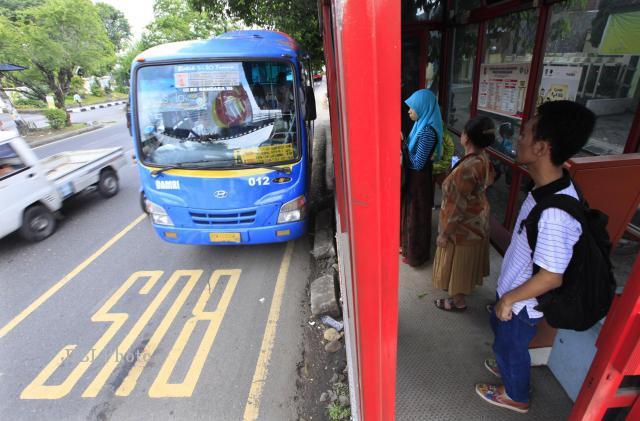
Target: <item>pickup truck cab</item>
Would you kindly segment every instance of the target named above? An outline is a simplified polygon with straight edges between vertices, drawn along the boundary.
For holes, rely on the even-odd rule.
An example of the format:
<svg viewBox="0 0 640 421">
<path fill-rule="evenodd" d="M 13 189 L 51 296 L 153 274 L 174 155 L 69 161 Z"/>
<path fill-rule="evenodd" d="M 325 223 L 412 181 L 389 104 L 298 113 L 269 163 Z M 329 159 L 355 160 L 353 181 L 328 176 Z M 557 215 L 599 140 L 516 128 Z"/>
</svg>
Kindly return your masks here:
<svg viewBox="0 0 640 421">
<path fill-rule="evenodd" d="M 0 239 L 17 230 L 27 241 L 40 241 L 48 237 L 55 231 L 57 223 L 56 215 L 60 210 L 64 200 L 88 188 L 96 188 L 103 197 L 113 197 L 119 190 L 117 170 L 126 164 L 122 148 L 112 148 L 82 151 L 64 152 L 40 160 L 24 140 L 15 132 L 0 131 L 0 208 Z"/>
</svg>

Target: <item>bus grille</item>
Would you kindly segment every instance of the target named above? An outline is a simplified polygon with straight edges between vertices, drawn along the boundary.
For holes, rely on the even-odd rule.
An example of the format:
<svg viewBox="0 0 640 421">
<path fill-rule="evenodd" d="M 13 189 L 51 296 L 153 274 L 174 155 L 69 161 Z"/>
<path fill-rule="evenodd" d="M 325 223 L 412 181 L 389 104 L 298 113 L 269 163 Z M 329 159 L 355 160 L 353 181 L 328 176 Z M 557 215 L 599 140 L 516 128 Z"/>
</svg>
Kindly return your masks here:
<svg viewBox="0 0 640 421">
<path fill-rule="evenodd" d="M 211 212 L 199 212 L 191 211 L 189 212 L 194 224 L 198 225 L 211 226 L 236 225 L 245 225 L 255 223 L 256 210 L 252 211 L 215 213 Z"/>
</svg>

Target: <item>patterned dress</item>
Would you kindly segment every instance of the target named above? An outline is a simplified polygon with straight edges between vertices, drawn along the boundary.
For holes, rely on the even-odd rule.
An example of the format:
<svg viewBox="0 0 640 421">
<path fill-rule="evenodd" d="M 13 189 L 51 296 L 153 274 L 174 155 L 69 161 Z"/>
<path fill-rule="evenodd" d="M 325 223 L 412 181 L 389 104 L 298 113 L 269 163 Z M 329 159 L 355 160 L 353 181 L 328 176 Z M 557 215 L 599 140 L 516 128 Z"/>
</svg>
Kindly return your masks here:
<svg viewBox="0 0 640 421">
<path fill-rule="evenodd" d="M 489 275 L 489 222 L 490 208 L 485 193 L 488 186 L 493 183 L 495 175 L 494 170 L 486 153 L 466 155 L 444 181 L 442 188 L 443 192 L 442 205 L 439 216 L 439 233 L 451 239 L 446 247 L 438 247 L 434 258 L 433 281 L 435 287 L 448 291 L 451 296 L 459 294 L 469 295 L 476 285 L 482 285 L 482 277 Z"/>
</svg>

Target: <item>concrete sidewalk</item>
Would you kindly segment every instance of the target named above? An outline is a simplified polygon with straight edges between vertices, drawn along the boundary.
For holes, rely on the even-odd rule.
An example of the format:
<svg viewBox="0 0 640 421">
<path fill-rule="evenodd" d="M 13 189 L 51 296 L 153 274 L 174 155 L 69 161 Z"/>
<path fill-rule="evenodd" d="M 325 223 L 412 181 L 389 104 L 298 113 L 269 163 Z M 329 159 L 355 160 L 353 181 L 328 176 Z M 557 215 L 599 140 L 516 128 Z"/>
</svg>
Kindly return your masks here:
<svg viewBox="0 0 640 421">
<path fill-rule="evenodd" d="M 410 420 L 523 420 L 566 420 L 573 403 L 547 367 L 532 367 L 532 405 L 528 414 L 524 415 L 488 404 L 476 395 L 474 385 L 481 382 L 500 383 L 483 365 L 484 359 L 492 356 L 493 335 L 485 305 L 494 301 L 496 284 L 502 258 L 496 251 L 491 249 L 491 273 L 482 287 L 477 288 L 467 300 L 468 310 L 463 313 L 445 312 L 436 308 L 433 301 L 447 296 L 446 292 L 434 289 L 432 285 L 432 264 L 415 269 L 401 262 L 400 266 L 396 417 L 399 421 Z M 437 212 L 433 214 L 434 229 L 436 234 Z"/>
</svg>

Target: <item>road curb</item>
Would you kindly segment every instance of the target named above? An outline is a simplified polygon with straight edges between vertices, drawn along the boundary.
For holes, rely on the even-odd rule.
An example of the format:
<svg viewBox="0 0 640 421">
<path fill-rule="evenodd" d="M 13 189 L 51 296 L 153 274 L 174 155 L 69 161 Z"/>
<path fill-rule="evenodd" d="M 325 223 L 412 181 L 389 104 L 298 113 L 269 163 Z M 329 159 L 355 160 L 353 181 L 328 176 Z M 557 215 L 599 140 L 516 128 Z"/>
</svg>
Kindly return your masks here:
<svg viewBox="0 0 640 421">
<path fill-rule="evenodd" d="M 105 103 L 95 104 L 88 106 L 69 108 L 67 110 L 68 113 L 91 111 L 97 109 L 106 108 L 114 106 L 126 104 L 128 100 L 122 100 L 118 101 L 114 101 Z"/>
<path fill-rule="evenodd" d="M 70 137 L 100 129 L 106 126 L 104 124 L 100 124 L 83 128 L 76 130 L 63 133 L 47 137 L 40 139 L 25 139 L 32 148 L 41 146 L 60 140 Z"/>
</svg>

